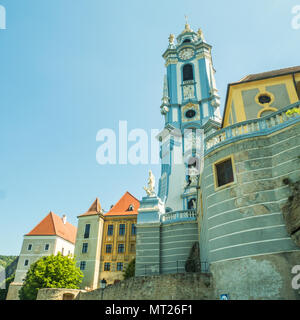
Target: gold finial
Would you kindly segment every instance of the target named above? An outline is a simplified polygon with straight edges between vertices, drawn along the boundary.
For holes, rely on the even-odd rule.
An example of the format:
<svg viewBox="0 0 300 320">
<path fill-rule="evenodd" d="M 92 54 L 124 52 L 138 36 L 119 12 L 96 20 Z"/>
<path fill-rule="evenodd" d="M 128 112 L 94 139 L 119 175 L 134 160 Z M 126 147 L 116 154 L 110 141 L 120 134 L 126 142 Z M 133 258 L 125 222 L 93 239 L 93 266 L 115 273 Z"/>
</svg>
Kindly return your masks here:
<svg viewBox="0 0 300 320">
<path fill-rule="evenodd" d="M 174 40 L 175 38 L 174 34 L 170 34 L 169 39 L 168 37 L 169 40 L 169 44 L 171 44 L 169 45 L 174 44 Z"/>
<path fill-rule="evenodd" d="M 197 32 L 198 37 L 202 39 L 203 37 L 203 33 L 201 29 L 199 28 Z"/>
</svg>

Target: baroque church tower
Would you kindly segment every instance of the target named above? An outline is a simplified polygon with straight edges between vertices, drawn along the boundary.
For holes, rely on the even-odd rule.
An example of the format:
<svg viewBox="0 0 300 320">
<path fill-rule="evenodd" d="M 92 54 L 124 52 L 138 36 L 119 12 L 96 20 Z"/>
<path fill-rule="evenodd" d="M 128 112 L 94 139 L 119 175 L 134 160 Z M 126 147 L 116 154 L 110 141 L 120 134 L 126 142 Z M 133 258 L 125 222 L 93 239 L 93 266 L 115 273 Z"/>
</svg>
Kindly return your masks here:
<svg viewBox="0 0 300 320">
<path fill-rule="evenodd" d="M 166 72 L 162 102 L 160 109 L 165 119 L 165 127 L 158 136 L 161 144 L 160 155 L 162 165 L 158 196 L 165 203 L 166 212 L 195 209 L 196 199 L 196 187 L 198 176 L 201 171 L 201 156 L 203 152 L 199 146 L 203 147 L 204 133 L 220 127 L 221 118 L 219 109 L 220 101 L 216 87 L 210 45 L 206 43 L 201 28 L 195 33 L 187 22 L 183 31 L 177 38 L 177 44 L 172 33 L 169 38 L 169 46 L 162 56 L 165 60 Z"/>
</svg>

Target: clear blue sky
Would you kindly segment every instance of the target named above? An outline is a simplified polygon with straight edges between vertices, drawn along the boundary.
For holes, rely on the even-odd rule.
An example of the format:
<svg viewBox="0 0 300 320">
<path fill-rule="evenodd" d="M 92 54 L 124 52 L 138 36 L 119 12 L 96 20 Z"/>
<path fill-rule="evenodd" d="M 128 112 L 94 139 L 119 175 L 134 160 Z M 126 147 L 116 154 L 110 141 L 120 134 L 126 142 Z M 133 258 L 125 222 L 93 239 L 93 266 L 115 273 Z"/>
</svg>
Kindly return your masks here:
<svg viewBox="0 0 300 320">
<path fill-rule="evenodd" d="M 7 30 L 0 30 L 0 219 L 0 255 L 19 254 L 24 234 L 28 232 L 51 210 L 60 215 L 66 213 L 70 222 L 77 226 L 77 215 L 85 212 L 97 196 L 106 210 L 122 196 L 127 190 L 140 199 L 145 193 L 142 188 L 146 183 L 149 167 L 159 179 L 160 167 L 156 165 L 99 165 L 96 161 L 96 151 L 99 145 L 96 139 L 97 131 L 103 128 L 110 128 L 118 132 L 118 120 L 128 120 L 128 129 L 141 128 L 146 130 L 163 128 L 163 120 L 159 110 L 165 67 L 161 55 L 168 45 L 168 37 L 171 32 L 177 35 L 184 29 L 184 15 L 188 15 L 191 27 L 195 30 L 201 27 L 208 43 L 212 45 L 217 84 L 222 98 L 222 110 L 228 83 L 236 81 L 248 74 L 299 65 L 300 30 L 291 29 L 292 7 L 300 1 L 278 0 L 253 0 L 249 1 L 225 0 L 153 0 L 149 1 L 139 0 L 0 0 L 0 5 L 5 6 L 7 14 Z"/>
</svg>

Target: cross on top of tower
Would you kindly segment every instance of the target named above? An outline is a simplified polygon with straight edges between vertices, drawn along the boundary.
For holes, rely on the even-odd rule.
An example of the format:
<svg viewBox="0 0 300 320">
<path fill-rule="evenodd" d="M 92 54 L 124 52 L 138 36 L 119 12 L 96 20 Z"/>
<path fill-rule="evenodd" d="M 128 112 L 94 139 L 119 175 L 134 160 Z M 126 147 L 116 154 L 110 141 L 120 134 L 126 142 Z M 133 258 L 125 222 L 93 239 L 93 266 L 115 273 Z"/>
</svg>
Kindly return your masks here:
<svg viewBox="0 0 300 320">
<path fill-rule="evenodd" d="M 193 32 L 190 27 L 189 23 L 188 22 L 188 18 L 186 14 L 185 17 L 185 21 L 186 19 L 185 28 L 184 32 Z"/>
<path fill-rule="evenodd" d="M 186 14 L 185 16 L 186 24 L 188 24 L 188 18 Z"/>
</svg>

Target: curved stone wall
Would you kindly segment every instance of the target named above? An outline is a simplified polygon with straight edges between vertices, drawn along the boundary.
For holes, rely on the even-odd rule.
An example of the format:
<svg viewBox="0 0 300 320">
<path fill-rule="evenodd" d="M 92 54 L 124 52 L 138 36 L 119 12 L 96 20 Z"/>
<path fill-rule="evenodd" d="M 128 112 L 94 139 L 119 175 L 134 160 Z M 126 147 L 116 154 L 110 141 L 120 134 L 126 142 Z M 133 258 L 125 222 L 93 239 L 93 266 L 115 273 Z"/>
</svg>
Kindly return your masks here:
<svg viewBox="0 0 300 320">
<path fill-rule="evenodd" d="M 237 141 L 214 150 L 205 156 L 205 163 L 201 186 L 204 209 L 203 220 L 201 221 L 200 244 L 201 260 L 209 260 L 211 263 L 244 257 L 299 250 L 293 242 L 287 233 L 281 209 L 289 197 L 290 189 L 281 181 L 287 177 L 294 182 L 300 179 L 300 122 L 286 128 L 276 131 L 269 135 L 259 136 Z M 233 156 L 234 183 L 222 188 L 216 188 L 213 167 L 216 162 L 229 156 Z"/>
<path fill-rule="evenodd" d="M 197 222 L 196 221 L 192 222 L 186 222 L 162 225 L 161 228 L 161 273 L 170 273 L 185 272 L 185 263 L 189 255 L 191 249 L 194 243 L 198 241 L 198 229 Z"/>
<path fill-rule="evenodd" d="M 163 224 L 161 223 L 154 225 L 137 225 L 137 254 L 136 275 L 141 276 L 155 274 L 159 274 L 185 272 L 185 263 L 188 257 L 193 244 L 199 240 L 198 233 L 198 229 L 197 220 L 192 221 L 176 222 Z"/>
<path fill-rule="evenodd" d="M 215 296 L 218 300 L 221 294 L 228 294 L 231 300 L 300 300 L 300 290 L 298 285 L 296 285 L 298 276 L 293 272 L 293 268 L 299 264 L 300 258 L 300 251 L 290 252 L 262 255 L 213 263 L 212 262 L 211 269 L 215 291 Z"/>
</svg>

